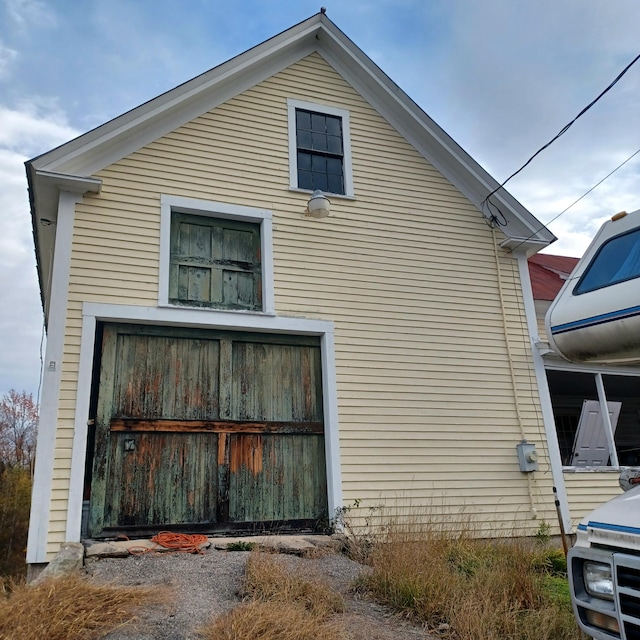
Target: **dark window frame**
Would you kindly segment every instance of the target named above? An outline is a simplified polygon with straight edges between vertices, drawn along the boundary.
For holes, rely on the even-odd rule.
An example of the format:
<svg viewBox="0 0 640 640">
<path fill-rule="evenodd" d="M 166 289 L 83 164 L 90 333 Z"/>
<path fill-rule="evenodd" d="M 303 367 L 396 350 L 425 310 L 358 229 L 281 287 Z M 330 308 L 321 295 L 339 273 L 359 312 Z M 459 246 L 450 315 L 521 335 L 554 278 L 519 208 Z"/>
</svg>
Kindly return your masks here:
<svg viewBox="0 0 640 640">
<path fill-rule="evenodd" d="M 346 195 L 345 172 L 345 140 L 342 116 L 296 107 L 295 112 L 296 150 L 296 164 L 298 188 L 314 191 L 319 189 L 324 192 L 340 195 Z"/>
</svg>

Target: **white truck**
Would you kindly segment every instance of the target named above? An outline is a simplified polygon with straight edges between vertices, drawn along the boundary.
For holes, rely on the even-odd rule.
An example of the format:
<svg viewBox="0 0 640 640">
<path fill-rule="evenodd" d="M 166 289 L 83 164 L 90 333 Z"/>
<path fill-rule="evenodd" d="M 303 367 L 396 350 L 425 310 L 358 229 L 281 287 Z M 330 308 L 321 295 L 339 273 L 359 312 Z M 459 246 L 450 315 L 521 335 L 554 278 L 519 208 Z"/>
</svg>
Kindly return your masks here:
<svg viewBox="0 0 640 640">
<path fill-rule="evenodd" d="M 618 214 L 604 224 L 550 307 L 545 320 L 547 335 L 554 350 L 571 362 L 611 364 L 640 364 L 640 209 L 630 214 Z M 568 555 L 568 574 L 575 616 L 581 629 L 595 640 L 640 640 L 640 469 L 628 468 L 622 470 L 619 482 L 626 492 L 591 512 L 578 526 L 576 543 Z"/>
</svg>

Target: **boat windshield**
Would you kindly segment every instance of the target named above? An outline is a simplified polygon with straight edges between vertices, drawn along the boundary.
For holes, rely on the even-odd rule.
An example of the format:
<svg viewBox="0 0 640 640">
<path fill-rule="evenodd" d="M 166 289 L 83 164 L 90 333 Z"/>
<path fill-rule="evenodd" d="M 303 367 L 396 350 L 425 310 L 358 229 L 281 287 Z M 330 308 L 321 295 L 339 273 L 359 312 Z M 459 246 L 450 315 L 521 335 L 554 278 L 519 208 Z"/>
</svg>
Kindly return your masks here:
<svg viewBox="0 0 640 640">
<path fill-rule="evenodd" d="M 636 229 L 612 238 L 602 245 L 585 271 L 573 292 L 575 296 L 632 279 L 640 277 L 640 229 Z"/>
</svg>

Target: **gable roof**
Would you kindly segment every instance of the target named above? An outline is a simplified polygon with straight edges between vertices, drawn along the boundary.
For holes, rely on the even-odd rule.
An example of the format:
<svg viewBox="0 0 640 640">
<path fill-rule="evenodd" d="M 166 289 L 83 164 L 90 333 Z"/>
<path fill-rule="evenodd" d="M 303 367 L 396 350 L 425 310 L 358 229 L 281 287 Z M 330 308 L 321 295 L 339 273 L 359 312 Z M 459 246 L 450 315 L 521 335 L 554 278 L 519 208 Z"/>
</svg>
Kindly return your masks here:
<svg viewBox="0 0 640 640">
<path fill-rule="evenodd" d="M 318 53 L 434 166 L 481 211 L 481 203 L 488 194 L 498 187 L 498 183 L 476 162 L 330 20 L 321 12 L 214 68 L 74 139 L 27 162 L 26 166 L 30 195 L 33 228 L 40 280 L 42 284 L 42 256 L 53 250 L 51 234 L 41 233 L 39 223 L 42 218 L 55 220 L 59 189 L 79 193 L 100 192 L 100 181 L 92 177 L 95 173 L 241 93 L 314 52 Z M 556 237 L 512 196 L 502 188 L 492 198 L 503 214 L 506 225 L 499 227 L 505 237 L 502 244 L 531 254 L 554 241 Z"/>
<path fill-rule="evenodd" d="M 529 268 L 534 300 L 539 300 L 552 301 L 556 296 L 579 261 L 579 258 L 570 257 L 545 254 L 536 254 L 528 259 Z"/>
</svg>

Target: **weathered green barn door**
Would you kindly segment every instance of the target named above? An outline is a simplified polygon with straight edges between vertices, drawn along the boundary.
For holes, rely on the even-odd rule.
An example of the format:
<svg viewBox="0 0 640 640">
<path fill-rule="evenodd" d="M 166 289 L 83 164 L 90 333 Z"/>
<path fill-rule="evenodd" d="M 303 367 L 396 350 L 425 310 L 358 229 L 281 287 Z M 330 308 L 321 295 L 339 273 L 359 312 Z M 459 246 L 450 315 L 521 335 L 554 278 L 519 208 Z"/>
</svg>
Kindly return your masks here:
<svg viewBox="0 0 640 640">
<path fill-rule="evenodd" d="M 90 535 L 98 536 L 112 535 L 116 532 L 143 532 L 166 528 L 189 530 L 257 530 L 270 527 L 307 528 L 327 517 L 327 505 L 322 406 L 320 349 L 316 338 L 120 325 L 105 325 L 102 348 L 91 497 Z"/>
</svg>

